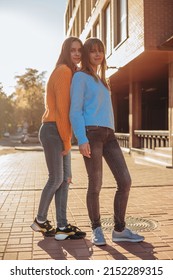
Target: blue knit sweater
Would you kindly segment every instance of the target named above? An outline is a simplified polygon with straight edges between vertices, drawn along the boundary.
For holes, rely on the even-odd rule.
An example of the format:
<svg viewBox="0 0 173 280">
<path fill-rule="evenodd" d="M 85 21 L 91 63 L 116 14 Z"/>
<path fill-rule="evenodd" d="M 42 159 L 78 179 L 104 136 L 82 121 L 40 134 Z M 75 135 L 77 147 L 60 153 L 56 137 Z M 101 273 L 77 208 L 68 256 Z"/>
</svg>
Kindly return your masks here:
<svg viewBox="0 0 173 280">
<path fill-rule="evenodd" d="M 71 89 L 71 99 L 70 118 L 73 130 L 76 137 L 78 141 L 78 145 L 80 145 L 89 142 L 86 135 L 86 131 L 85 127 L 90 125 L 91 126 L 99 126 L 106 127 L 110 128 L 114 130 L 114 119 L 111 98 L 110 92 L 109 91 L 100 80 L 96 81 L 92 76 L 80 71 L 75 73 L 72 80 Z"/>
</svg>

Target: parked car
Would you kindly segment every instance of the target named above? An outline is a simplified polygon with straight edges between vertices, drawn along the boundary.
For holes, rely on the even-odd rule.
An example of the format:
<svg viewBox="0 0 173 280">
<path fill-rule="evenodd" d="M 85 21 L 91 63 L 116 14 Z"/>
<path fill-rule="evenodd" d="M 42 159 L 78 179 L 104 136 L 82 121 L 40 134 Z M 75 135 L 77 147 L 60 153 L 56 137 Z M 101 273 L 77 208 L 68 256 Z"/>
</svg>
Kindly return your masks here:
<svg viewBox="0 0 173 280">
<path fill-rule="evenodd" d="M 34 133 L 27 134 L 23 134 L 21 139 L 21 143 L 23 144 L 34 143 L 39 143 L 38 132 L 32 132 Z"/>
</svg>

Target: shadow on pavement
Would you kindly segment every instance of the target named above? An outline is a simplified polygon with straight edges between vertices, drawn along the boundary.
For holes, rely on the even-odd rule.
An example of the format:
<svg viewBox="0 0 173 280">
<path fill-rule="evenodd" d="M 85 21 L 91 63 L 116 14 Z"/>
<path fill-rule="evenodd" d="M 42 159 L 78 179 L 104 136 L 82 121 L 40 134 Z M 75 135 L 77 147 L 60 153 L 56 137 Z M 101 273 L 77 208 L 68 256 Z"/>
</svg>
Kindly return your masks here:
<svg viewBox="0 0 173 280">
<path fill-rule="evenodd" d="M 153 246 L 146 242 L 138 243 L 122 242 L 116 243 L 112 246 L 108 245 L 102 246 L 95 246 L 87 239 L 73 240 L 69 240 L 57 241 L 52 237 L 45 237 L 44 239 L 38 242 L 38 246 L 48 254 L 52 259 L 59 260 L 72 260 L 74 259 L 79 260 L 83 260 L 102 259 L 102 255 L 106 256 L 107 260 L 111 259 L 120 260 L 136 259 L 145 260 L 154 260 L 156 259 L 153 254 Z M 92 256 L 94 250 L 94 258 Z M 117 248 L 113 247 L 117 245 Z"/>
<path fill-rule="evenodd" d="M 143 242 L 135 243 L 127 242 L 123 242 L 115 243 L 120 247 L 122 252 L 122 248 L 125 253 L 123 254 L 127 256 L 127 259 L 132 259 L 139 260 L 137 259 L 144 260 L 154 260 L 158 259 L 154 256 L 154 247 L 149 243 L 144 241 Z"/>
<path fill-rule="evenodd" d="M 81 260 L 89 260 L 92 254 L 92 249 L 86 245 L 86 239 L 74 240 L 69 240 L 57 241 L 52 237 L 45 237 L 44 239 L 38 242 L 38 246 L 48 254 L 52 259 L 59 260 L 68 260 L 72 259 Z"/>
<path fill-rule="evenodd" d="M 93 249 L 95 251 L 95 255 L 94 259 L 99 259 L 102 255 L 102 251 L 107 252 L 107 255 L 111 255 L 115 259 L 120 259 L 122 260 L 127 259 L 124 255 L 120 253 L 110 245 L 100 246 L 94 246 L 88 239 L 72 240 L 56 241 L 54 238 L 46 237 L 44 239 L 38 242 L 38 246 L 48 254 L 52 259 L 58 260 L 68 260 L 72 259 L 81 260 L 89 260 L 93 259 L 92 257 L 93 253 Z"/>
</svg>

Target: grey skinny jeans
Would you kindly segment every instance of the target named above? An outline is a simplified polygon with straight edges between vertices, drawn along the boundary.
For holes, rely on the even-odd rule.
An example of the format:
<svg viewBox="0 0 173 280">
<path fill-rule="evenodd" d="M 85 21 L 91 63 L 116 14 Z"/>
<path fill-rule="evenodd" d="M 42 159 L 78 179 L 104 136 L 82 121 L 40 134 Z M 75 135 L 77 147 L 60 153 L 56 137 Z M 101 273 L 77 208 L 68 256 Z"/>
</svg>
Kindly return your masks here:
<svg viewBox="0 0 173 280">
<path fill-rule="evenodd" d="M 100 192 L 102 184 L 102 158 L 103 156 L 108 165 L 117 183 L 117 187 L 114 199 L 114 229 L 117 231 L 122 231 L 125 227 L 125 216 L 126 210 L 131 184 L 131 178 L 123 155 L 113 131 L 110 129 L 105 127 L 91 126 L 87 126 L 86 131 L 87 135 L 91 149 L 91 158 L 84 157 L 84 160 L 89 180 L 88 184 L 87 197 L 87 204 L 88 212 L 91 223 L 92 229 L 94 229 L 101 226 L 100 214 L 99 197 Z"/>
<path fill-rule="evenodd" d="M 56 211 L 57 227 L 62 227 L 68 225 L 66 212 L 67 206 L 68 192 L 69 186 L 68 179 L 71 178 L 71 154 L 64 156 L 62 155 L 63 147 L 63 143 L 57 129 L 55 122 L 46 122 L 48 123 L 43 123 L 40 129 L 39 133 L 40 141 L 43 147 L 47 166 L 49 174 L 48 180 L 42 192 L 37 216 L 38 220 L 43 221 L 47 220 L 48 209 L 54 195 L 55 195 L 55 203 Z"/>
</svg>

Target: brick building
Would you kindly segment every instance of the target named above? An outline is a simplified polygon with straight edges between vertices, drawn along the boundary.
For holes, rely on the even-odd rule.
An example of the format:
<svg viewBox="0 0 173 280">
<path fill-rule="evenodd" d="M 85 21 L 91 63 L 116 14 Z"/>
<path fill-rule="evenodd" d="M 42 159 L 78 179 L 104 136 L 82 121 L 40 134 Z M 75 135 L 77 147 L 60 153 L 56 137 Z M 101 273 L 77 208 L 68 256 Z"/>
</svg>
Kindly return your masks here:
<svg viewBox="0 0 173 280">
<path fill-rule="evenodd" d="M 108 68 L 107 75 L 110 78 L 112 91 L 112 97 L 115 119 L 116 134 L 121 146 L 127 148 L 131 151 L 154 149 L 162 147 L 171 147 L 173 137 L 173 0 L 68 0 L 65 17 L 66 31 L 67 36 L 74 35 L 80 37 L 82 41 L 89 37 L 97 37 L 105 42 Z"/>
</svg>

